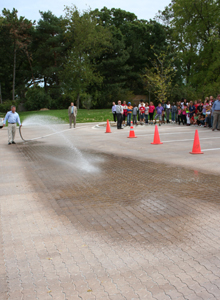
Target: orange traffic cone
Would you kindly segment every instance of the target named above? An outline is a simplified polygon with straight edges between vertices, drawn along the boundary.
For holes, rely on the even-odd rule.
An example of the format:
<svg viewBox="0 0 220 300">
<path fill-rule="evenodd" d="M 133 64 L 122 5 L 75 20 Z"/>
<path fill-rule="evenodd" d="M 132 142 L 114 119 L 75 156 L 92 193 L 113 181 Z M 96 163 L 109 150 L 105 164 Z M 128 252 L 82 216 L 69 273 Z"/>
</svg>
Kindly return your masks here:
<svg viewBox="0 0 220 300">
<path fill-rule="evenodd" d="M 154 141 L 150 144 L 156 144 L 154 145 L 159 144 L 163 144 L 160 140 L 160 138 L 157 125 L 155 125 L 155 126 Z"/>
<path fill-rule="evenodd" d="M 111 133 L 110 125 L 109 120 L 107 120 L 106 131 L 105 133 Z"/>
<path fill-rule="evenodd" d="M 198 130 L 195 131 L 194 141 L 193 145 L 192 152 L 189 153 L 193 154 L 203 154 L 203 152 L 201 152 L 201 150 L 199 138 Z"/>
<path fill-rule="evenodd" d="M 130 131 L 129 134 L 128 138 L 137 138 L 135 135 L 135 133 L 133 127 L 133 122 L 131 121 Z"/>
</svg>

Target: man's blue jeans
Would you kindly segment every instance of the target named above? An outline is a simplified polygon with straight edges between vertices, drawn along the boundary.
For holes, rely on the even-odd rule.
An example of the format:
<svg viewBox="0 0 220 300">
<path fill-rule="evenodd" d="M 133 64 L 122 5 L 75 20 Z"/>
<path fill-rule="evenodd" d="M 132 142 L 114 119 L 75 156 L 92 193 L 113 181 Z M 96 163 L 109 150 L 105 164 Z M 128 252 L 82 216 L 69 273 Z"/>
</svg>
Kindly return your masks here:
<svg viewBox="0 0 220 300">
<path fill-rule="evenodd" d="M 176 113 L 175 112 L 171 112 L 171 117 L 172 121 L 176 121 Z"/>
<path fill-rule="evenodd" d="M 127 125 L 130 126 L 131 122 L 131 113 L 128 113 L 127 116 Z"/>
</svg>

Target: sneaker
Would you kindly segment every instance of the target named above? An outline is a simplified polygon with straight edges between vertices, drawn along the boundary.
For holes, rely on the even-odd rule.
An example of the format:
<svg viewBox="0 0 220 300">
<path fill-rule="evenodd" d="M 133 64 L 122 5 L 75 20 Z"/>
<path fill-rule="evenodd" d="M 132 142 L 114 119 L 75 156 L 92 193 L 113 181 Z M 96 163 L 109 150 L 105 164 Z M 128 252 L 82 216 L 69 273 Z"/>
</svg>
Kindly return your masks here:
<svg viewBox="0 0 220 300">
<path fill-rule="evenodd" d="M 8 144 L 9 145 L 11 145 L 10 141 Z"/>
<path fill-rule="evenodd" d="M 12 144 L 16 144 L 13 140 L 12 143 Z"/>
<path fill-rule="evenodd" d="M 161 124 L 158 125 L 161 126 Z"/>
</svg>

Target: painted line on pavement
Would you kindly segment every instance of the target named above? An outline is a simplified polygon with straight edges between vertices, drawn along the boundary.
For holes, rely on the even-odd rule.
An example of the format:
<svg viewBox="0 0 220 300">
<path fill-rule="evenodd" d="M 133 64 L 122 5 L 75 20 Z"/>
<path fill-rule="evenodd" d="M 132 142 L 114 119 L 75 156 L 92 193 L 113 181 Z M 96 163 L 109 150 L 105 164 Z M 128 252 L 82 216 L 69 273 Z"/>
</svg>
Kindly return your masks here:
<svg viewBox="0 0 220 300">
<path fill-rule="evenodd" d="M 21 137 L 23 141 L 32 141 L 45 138 L 50 136 L 62 133 L 67 131 L 74 130 L 86 127 L 89 127 L 87 126 L 78 126 L 80 127 L 66 129 L 66 130 L 59 131 L 46 135 L 39 137 L 34 138 L 26 140 L 24 139 L 23 138 L 21 134 L 21 130 L 20 133 Z"/>
<path fill-rule="evenodd" d="M 161 141 L 164 143 L 179 142 L 189 141 L 193 141 L 195 139 L 184 139 L 182 140 L 175 140 L 165 141 Z M 220 137 L 211 137 L 209 138 L 200 138 L 200 140 L 204 140 L 215 139 L 220 139 Z"/>
<path fill-rule="evenodd" d="M 220 148 L 214 148 L 210 149 L 207 149 L 201 150 L 202 152 L 207 151 L 211 151 L 220 150 Z"/>
<path fill-rule="evenodd" d="M 190 133 L 194 134 L 196 132 L 192 131 L 182 132 L 181 131 L 179 132 L 171 133 L 173 132 L 169 133 L 160 133 L 160 135 L 174 135 L 184 133 Z M 154 133 L 146 134 L 143 135 L 136 133 L 137 136 L 143 136 L 154 135 Z M 199 131 L 199 133 L 202 132 L 207 132 L 207 130 L 203 130 L 205 131 Z"/>
</svg>

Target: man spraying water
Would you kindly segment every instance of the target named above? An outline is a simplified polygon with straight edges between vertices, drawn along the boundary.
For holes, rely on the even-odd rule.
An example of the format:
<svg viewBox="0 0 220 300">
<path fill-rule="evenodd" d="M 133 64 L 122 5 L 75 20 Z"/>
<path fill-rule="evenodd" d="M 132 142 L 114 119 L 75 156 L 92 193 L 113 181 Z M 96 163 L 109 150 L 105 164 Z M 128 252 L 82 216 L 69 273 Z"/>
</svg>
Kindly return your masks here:
<svg viewBox="0 0 220 300">
<path fill-rule="evenodd" d="M 16 144 L 14 140 L 15 138 L 16 132 L 16 128 L 17 122 L 21 128 L 22 125 L 20 121 L 20 118 L 17 112 L 16 113 L 16 108 L 15 106 L 11 106 L 11 111 L 7 112 L 3 124 L 3 128 L 6 124 L 6 121 L 8 121 L 8 145 L 15 144 Z"/>
</svg>

